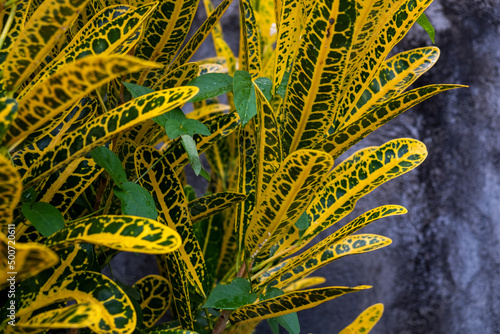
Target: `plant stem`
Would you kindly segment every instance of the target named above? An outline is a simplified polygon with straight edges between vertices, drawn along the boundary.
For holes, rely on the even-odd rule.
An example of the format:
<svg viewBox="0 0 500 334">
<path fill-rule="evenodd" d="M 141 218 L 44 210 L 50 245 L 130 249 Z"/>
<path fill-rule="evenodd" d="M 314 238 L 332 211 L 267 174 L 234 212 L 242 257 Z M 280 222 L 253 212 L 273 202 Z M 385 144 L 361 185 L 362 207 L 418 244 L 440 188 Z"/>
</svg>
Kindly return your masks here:
<svg viewBox="0 0 500 334">
<path fill-rule="evenodd" d="M 2 49 L 4 43 L 8 32 L 9 31 L 14 19 L 16 10 L 17 8 L 17 4 L 14 2 L 13 8 L 12 8 L 7 21 L 0 36 L 0 49 Z"/>
</svg>

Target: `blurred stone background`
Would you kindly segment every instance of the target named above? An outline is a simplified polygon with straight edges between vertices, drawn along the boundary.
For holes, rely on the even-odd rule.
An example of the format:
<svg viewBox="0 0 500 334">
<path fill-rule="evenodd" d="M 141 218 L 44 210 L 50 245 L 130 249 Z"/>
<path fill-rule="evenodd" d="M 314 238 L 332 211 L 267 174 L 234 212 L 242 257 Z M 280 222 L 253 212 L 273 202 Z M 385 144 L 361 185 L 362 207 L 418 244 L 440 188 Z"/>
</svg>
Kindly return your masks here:
<svg viewBox="0 0 500 334">
<path fill-rule="evenodd" d="M 426 13 L 436 29 L 436 44 L 441 50 L 441 56 L 435 67 L 417 81 L 417 85 L 436 83 L 454 83 L 470 85 L 469 89 L 461 89 L 443 93 L 408 111 L 362 141 L 358 148 L 382 144 L 394 138 L 407 137 L 419 139 L 428 146 L 429 158 L 417 169 L 385 184 L 360 200 L 354 212 L 342 224 L 365 211 L 384 204 L 401 204 L 409 210 L 408 214 L 377 221 L 365 229 L 362 233 L 376 233 L 391 237 L 393 245 L 371 253 L 346 257 L 323 268 L 315 274 L 328 278 L 326 286 L 340 286 L 373 285 L 371 290 L 351 294 L 299 313 L 301 333 L 329 334 L 337 333 L 367 307 L 380 302 L 385 305 L 384 316 L 371 333 L 415 334 L 420 333 L 500 333 L 500 177 L 500 0 L 435 0 Z M 237 0 L 223 16 L 223 33 L 237 53 L 239 30 Z M 415 26 L 394 51 L 399 52 L 432 44 L 427 35 L 420 27 Z M 154 259 L 142 256 L 128 261 L 127 267 L 136 263 L 142 268 L 154 266 Z M 207 43 L 196 55 L 197 59 L 215 55 L 211 44 Z M 138 271 L 122 267 L 118 272 L 131 279 Z M 257 328 L 257 333 L 270 333 L 266 323 Z M 197 15 L 199 22 L 206 18 L 203 8 Z"/>
</svg>

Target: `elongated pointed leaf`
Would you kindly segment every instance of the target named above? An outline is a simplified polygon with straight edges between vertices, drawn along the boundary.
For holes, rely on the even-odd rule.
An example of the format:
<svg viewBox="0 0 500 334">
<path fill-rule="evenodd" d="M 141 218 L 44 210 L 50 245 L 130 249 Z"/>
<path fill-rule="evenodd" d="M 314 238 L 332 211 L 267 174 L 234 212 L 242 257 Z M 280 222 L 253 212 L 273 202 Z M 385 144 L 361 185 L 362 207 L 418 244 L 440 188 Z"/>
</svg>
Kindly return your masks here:
<svg viewBox="0 0 500 334">
<path fill-rule="evenodd" d="M 87 0 L 65 1 L 49 0 L 44 2 L 37 9 L 26 25 L 13 45 L 11 51 L 7 56 L 4 66 L 4 83 L 6 91 L 14 91 L 33 71 L 54 45 L 62 34 L 72 22 L 87 3 Z"/>
<path fill-rule="evenodd" d="M 196 63 L 186 63 L 177 68 L 174 69 L 163 76 L 154 84 L 153 89 L 165 89 L 187 85 L 198 76 L 199 69 L 199 65 Z"/>
<path fill-rule="evenodd" d="M 101 309 L 94 303 L 88 302 L 84 303 L 76 304 L 59 309 L 52 310 L 37 314 L 26 321 L 20 321 L 15 324 L 23 330 L 26 330 L 27 333 L 31 333 L 35 330 L 59 329 L 76 328 L 81 328 L 90 327 L 100 321 L 101 317 Z"/>
<path fill-rule="evenodd" d="M 169 66 L 170 69 L 174 69 L 178 67 L 186 62 L 191 58 L 201 45 L 201 44 L 210 33 L 230 4 L 231 4 L 232 0 L 223 0 L 200 27 L 187 43 L 176 58 Z"/>
<path fill-rule="evenodd" d="M 412 107 L 428 98 L 447 90 L 464 87 L 459 85 L 430 85 L 412 90 L 402 94 L 387 101 L 369 111 L 365 115 L 340 129 L 320 142 L 315 148 L 329 153 L 335 159 L 355 144 L 375 130 L 395 117 Z"/>
<path fill-rule="evenodd" d="M 351 43 L 356 15 L 354 0 L 334 0 L 333 1 L 315 2 L 310 16 L 310 20 L 307 24 L 294 63 L 283 108 L 286 115 L 282 133 L 283 137 L 284 152 L 289 153 L 302 148 L 310 148 L 321 139 L 330 126 L 333 111 L 338 101 L 340 86 L 346 75 L 345 71 L 348 60 L 348 53 Z"/>
<path fill-rule="evenodd" d="M 16 100 L 4 97 L 0 99 L 0 143 L 2 143 L 5 136 L 14 119 L 17 114 L 18 104 Z"/>
<path fill-rule="evenodd" d="M 297 292 L 287 293 L 281 296 L 261 301 L 255 304 L 245 306 L 233 312 L 230 317 L 230 322 L 233 324 L 249 321 L 258 321 L 295 312 L 314 307 L 322 303 L 336 298 L 349 293 L 364 290 L 370 288 L 369 286 L 360 286 L 352 288 L 342 287 L 334 287 L 314 289 Z"/>
<path fill-rule="evenodd" d="M 384 305 L 379 303 L 371 306 L 365 310 L 349 325 L 338 334 L 363 333 L 369 333 L 377 323 L 381 317 L 383 313 L 384 309 Z"/>
<path fill-rule="evenodd" d="M 20 176 L 15 167 L 11 163 L 9 159 L 0 154 L 0 231 L 6 232 L 7 224 L 11 223 L 13 218 L 13 212 L 20 199 L 22 191 L 22 185 Z"/>
<path fill-rule="evenodd" d="M 371 251 L 373 248 L 367 247 L 356 240 L 362 240 L 356 235 L 352 236 L 355 239 L 343 240 L 352 234 L 376 220 L 393 215 L 398 215 L 406 213 L 406 209 L 396 206 L 384 206 L 369 211 L 358 217 L 354 220 L 298 256 L 287 260 L 266 271 L 260 279 L 260 285 L 269 282 L 275 278 L 278 278 L 278 287 L 283 288 L 293 282 L 305 277 L 313 271 L 339 258 L 352 253 Z M 390 240 L 386 238 L 375 238 L 368 236 L 366 239 L 374 242 L 369 244 L 374 246 L 374 249 L 384 247 L 390 243 Z M 352 247 L 348 248 L 338 245 L 355 245 Z"/>
<path fill-rule="evenodd" d="M 259 28 L 255 16 L 254 10 L 252 6 L 252 1 L 248 0 L 239 0 L 241 33 L 240 52 L 239 59 L 240 57 L 240 69 L 246 71 L 252 75 L 250 76 L 254 79 L 260 76 L 262 67 L 261 62 L 260 37 Z"/>
<path fill-rule="evenodd" d="M 179 235 L 172 229 L 156 221 L 150 219 L 131 216 L 100 216 L 96 217 L 88 218 L 72 224 L 48 238 L 45 244 L 51 247 L 64 247 L 68 244 L 79 243 L 92 243 L 123 251 L 137 252 L 155 254 L 162 254 L 174 251 L 179 248 L 182 242 Z"/>
<path fill-rule="evenodd" d="M 197 88 L 193 87 L 182 87 L 162 91 L 146 95 L 131 101 L 103 115 L 92 120 L 80 128 L 64 137 L 57 146 L 50 150 L 45 150 L 33 164 L 25 173 L 23 179 L 26 184 L 33 183 L 44 176 L 53 172 L 74 160 L 88 153 L 94 148 L 103 144 L 116 136 L 126 129 L 132 127 L 145 120 L 155 117 L 184 103 L 197 93 Z"/>
<path fill-rule="evenodd" d="M 181 237 L 183 243 L 179 250 L 175 255 L 178 261 L 184 262 L 187 269 L 187 276 L 191 285 L 197 289 L 201 295 L 205 295 L 205 291 L 208 291 L 208 278 L 206 274 L 206 266 L 204 262 L 202 252 L 198 242 L 195 237 L 187 206 L 187 203 L 182 186 L 174 170 L 156 149 L 144 146 L 141 146 L 137 149 L 135 158 L 136 170 L 138 175 L 145 175 L 140 180 L 142 186 L 150 192 L 155 200 L 156 205 L 161 218 L 166 222 L 167 226 L 177 231 Z"/>
<path fill-rule="evenodd" d="M 307 211 L 313 222 L 311 226 L 305 233 L 303 238 L 306 243 L 321 231 L 327 228 L 352 211 L 358 199 L 367 194 L 381 184 L 413 169 L 425 160 L 427 153 L 425 145 L 417 140 L 409 139 L 396 139 L 381 146 L 367 155 L 360 158 L 358 162 L 345 170 L 341 169 L 339 174 L 333 171 L 329 177 L 329 181 L 320 194 L 314 198 Z"/>
<path fill-rule="evenodd" d="M 87 57 L 65 66 L 59 71 L 48 78 L 43 84 L 33 87 L 19 102 L 19 112 L 5 139 L 6 145 L 13 145 L 12 149 L 30 134 L 49 120 L 65 110 L 69 106 L 97 88 L 108 82 L 125 74 L 149 67 L 155 67 L 155 64 L 142 61 L 136 58 L 121 56 L 96 56 Z"/>
<path fill-rule="evenodd" d="M 152 327 L 165 313 L 170 306 L 171 296 L 171 291 L 172 289 L 169 281 L 161 276 L 155 275 L 149 275 L 144 277 L 133 285 L 139 292 L 141 296 L 139 302 L 143 312 L 143 324 L 147 327 Z"/>
<path fill-rule="evenodd" d="M 195 223 L 218 213 L 219 212 L 237 204 L 243 201 L 247 197 L 243 194 L 232 192 L 226 192 L 224 193 L 218 193 L 205 196 L 192 201 L 188 203 L 188 207 L 192 222 Z"/>
<path fill-rule="evenodd" d="M 283 237 L 307 207 L 321 185 L 322 180 L 333 166 L 333 160 L 324 152 L 308 150 L 301 150 L 295 152 L 286 158 L 257 203 L 256 210 L 245 236 L 245 248 L 253 258 L 260 251 L 264 252 Z"/>
<path fill-rule="evenodd" d="M 16 283 L 21 282 L 28 278 L 36 275 L 43 270 L 56 264 L 59 260 L 57 254 L 49 248 L 45 246 L 33 243 L 21 243 L 15 241 L 15 230 L 13 226 L 8 231 L 7 235 L 0 232 L 0 252 L 2 256 L 0 260 L 0 288 L 4 288 L 10 282 L 6 280 L 13 275 Z M 15 249 L 15 260 L 9 259 L 8 255 L 12 253 L 11 249 Z"/>
<path fill-rule="evenodd" d="M 13 14 L 14 15 L 11 26 L 6 35 L 2 46 L 0 50 L 0 65 L 3 64 L 11 48 L 15 41 L 19 36 L 26 23 L 27 18 L 32 1 L 30 0 L 20 0 L 15 2 L 15 6 L 11 6 L 10 11 L 16 9 Z M 2 17 L 7 14 L 3 7 Z M 12 12 L 9 12 L 8 16 L 12 14 Z"/>
<path fill-rule="evenodd" d="M 33 312 L 40 308 L 62 300 L 75 300 L 79 303 L 91 303 L 99 308 L 101 315 L 99 321 L 90 326 L 92 330 L 99 334 L 109 333 L 110 329 L 115 333 L 120 334 L 126 334 L 132 332 L 136 326 L 137 320 L 131 300 L 129 298 L 117 284 L 105 276 L 99 273 L 84 270 L 67 275 L 63 280 L 53 284 L 48 290 L 43 293 L 30 293 L 25 296 L 26 300 L 32 301 L 24 307 L 20 307 L 17 312 L 17 316 L 22 316 Z"/>
</svg>

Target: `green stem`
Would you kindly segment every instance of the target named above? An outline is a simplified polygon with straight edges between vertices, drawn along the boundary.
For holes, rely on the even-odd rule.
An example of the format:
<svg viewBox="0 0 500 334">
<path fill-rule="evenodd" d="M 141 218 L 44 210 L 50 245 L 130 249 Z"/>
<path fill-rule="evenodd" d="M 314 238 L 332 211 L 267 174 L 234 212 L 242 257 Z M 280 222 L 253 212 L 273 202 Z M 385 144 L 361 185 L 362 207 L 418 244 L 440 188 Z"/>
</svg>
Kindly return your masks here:
<svg viewBox="0 0 500 334">
<path fill-rule="evenodd" d="M 96 91 L 95 91 L 99 101 L 105 113 L 106 111 L 106 114 L 108 110 L 107 109 L 100 93 L 96 88 Z"/>
<path fill-rule="evenodd" d="M 137 183 L 154 167 L 157 164 L 166 156 L 167 152 L 164 152 L 160 158 L 156 161 L 141 175 L 134 181 L 132 182 Z"/>
<path fill-rule="evenodd" d="M 104 207 L 102 208 L 97 210 L 89 214 L 79 218 L 69 221 L 65 222 L 68 223 L 74 223 L 85 219 L 92 216 L 97 213 L 106 209 L 106 207 Z"/>
</svg>

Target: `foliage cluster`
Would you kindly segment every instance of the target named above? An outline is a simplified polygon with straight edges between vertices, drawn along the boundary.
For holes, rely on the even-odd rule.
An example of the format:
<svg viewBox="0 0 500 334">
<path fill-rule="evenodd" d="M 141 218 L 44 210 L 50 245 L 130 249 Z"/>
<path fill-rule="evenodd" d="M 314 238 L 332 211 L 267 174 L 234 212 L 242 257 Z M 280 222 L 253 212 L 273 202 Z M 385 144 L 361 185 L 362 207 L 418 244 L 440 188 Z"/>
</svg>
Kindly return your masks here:
<svg viewBox="0 0 500 334">
<path fill-rule="evenodd" d="M 439 50 L 430 46 L 386 57 L 422 14 L 432 0 L 239 0 L 241 33 L 239 57 L 234 56 L 223 37 L 219 20 L 232 0 L 223 0 L 215 9 L 209 0 L 202 1 L 209 16 L 192 37 L 185 43 L 199 0 L 8 0 L 1 5 L 0 63 L 2 90 L 0 94 L 0 243 L 0 288 L 9 293 L 1 311 L 0 330 L 6 333 L 35 333 L 65 328 L 98 333 L 249 333 L 265 318 L 276 333 L 281 325 L 291 333 L 300 332 L 296 312 L 353 292 L 364 290 L 369 286 L 310 288 L 325 281 L 310 275 L 319 268 L 344 256 L 372 251 L 389 245 L 391 240 L 385 236 L 355 233 L 379 218 L 406 213 L 402 206 L 387 205 L 370 210 L 330 234 L 327 238 L 300 253 L 321 232 L 327 230 L 353 210 L 357 200 L 381 184 L 415 168 L 428 155 L 423 143 L 406 137 L 361 150 L 334 165 L 340 155 L 382 125 L 421 101 L 458 85 L 433 85 L 407 90 L 411 84 L 437 61 Z M 120 251 L 156 254 L 160 275 L 148 275 L 130 287 L 100 273 Z M 376 303 L 362 314 L 341 333 L 369 332 L 381 315 L 383 306 Z M 186 181 L 184 169 L 189 163 L 196 174 L 209 180 L 208 192 L 199 199 Z M 189 62 L 208 35 L 212 35 L 217 57 Z M 207 172 L 199 158 L 204 152 L 210 167 Z M 15 272 L 15 289 L 7 282 L 11 272 Z M 156 325 L 168 310 L 170 321 Z M 9 305 L 15 305 L 15 318 L 10 317 Z M 187 115 L 185 105 L 193 106 Z"/>
</svg>

